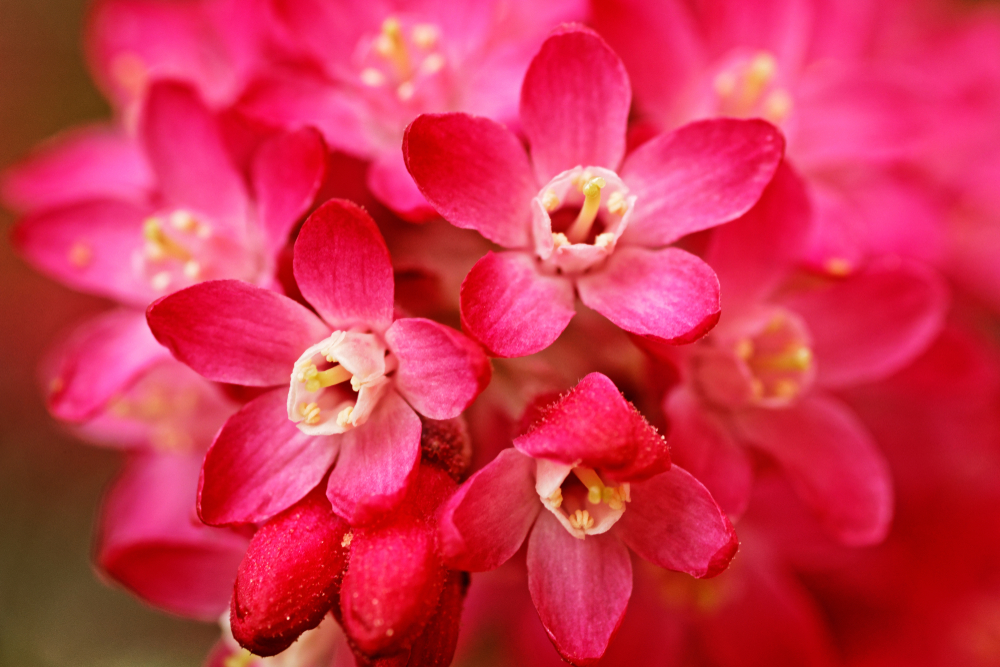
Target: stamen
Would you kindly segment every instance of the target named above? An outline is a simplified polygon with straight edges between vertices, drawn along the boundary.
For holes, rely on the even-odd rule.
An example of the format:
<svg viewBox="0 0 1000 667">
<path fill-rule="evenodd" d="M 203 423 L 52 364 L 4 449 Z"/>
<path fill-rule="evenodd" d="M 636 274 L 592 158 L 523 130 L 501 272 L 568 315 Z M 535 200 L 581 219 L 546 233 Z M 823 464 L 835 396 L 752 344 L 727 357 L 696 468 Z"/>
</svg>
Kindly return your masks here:
<svg viewBox="0 0 1000 667">
<path fill-rule="evenodd" d="M 309 363 L 301 369 L 298 375 L 299 381 L 304 383 L 307 391 L 312 392 L 344 382 L 353 378 L 352 374 L 342 366 L 338 365 L 323 371 L 318 371 L 314 363 Z"/>
<path fill-rule="evenodd" d="M 432 48 L 436 45 L 439 37 L 439 32 L 435 25 L 429 24 L 418 24 L 413 27 L 411 33 L 412 41 L 419 47 L 425 50 Z"/>
<path fill-rule="evenodd" d="M 594 245 L 599 248 L 610 248 L 614 243 L 614 234 L 609 232 L 605 232 L 598 235 L 595 239 Z"/>
<path fill-rule="evenodd" d="M 154 261 L 162 260 L 166 257 L 172 257 L 185 262 L 191 258 L 190 253 L 182 246 L 167 235 L 164 231 L 160 219 L 156 217 L 151 217 L 145 221 L 143 228 L 143 234 L 146 241 L 146 253 L 149 258 Z"/>
<path fill-rule="evenodd" d="M 574 529 L 585 531 L 591 529 L 594 525 L 594 520 L 587 510 L 577 510 L 567 518 L 570 524 Z"/>
<path fill-rule="evenodd" d="M 765 118 L 773 122 L 778 123 L 786 119 L 791 111 L 793 104 L 792 98 L 788 92 L 780 88 L 769 94 L 765 100 L 764 105 L 764 114 Z"/>
<path fill-rule="evenodd" d="M 752 59 L 747 72 L 744 96 L 749 102 L 758 99 L 765 86 L 770 82 L 777 70 L 777 62 L 772 54 L 765 52 L 760 52 Z"/>
<path fill-rule="evenodd" d="M 317 403 L 300 404 L 300 412 L 304 418 L 304 422 L 309 425 L 316 425 L 320 420 L 321 412 Z"/>
<path fill-rule="evenodd" d="M 781 379 L 774 385 L 774 393 L 777 397 L 785 399 L 793 398 L 799 394 L 800 386 L 797 382 L 789 379 Z"/>
<path fill-rule="evenodd" d="M 562 247 L 571 245 L 565 234 L 561 233 L 553 233 L 552 236 L 555 249 Z"/>
<path fill-rule="evenodd" d="M 184 272 L 185 276 L 192 280 L 195 280 L 199 278 L 201 274 L 201 266 L 196 260 L 188 260 L 184 266 Z"/>
<path fill-rule="evenodd" d="M 420 65 L 420 72 L 426 75 L 432 75 L 444 68 L 445 60 L 441 54 L 435 53 L 426 57 Z"/>
<path fill-rule="evenodd" d="M 172 277 L 168 271 L 163 271 L 156 274 L 151 278 L 150 283 L 154 290 L 159 291 L 163 291 L 167 289 L 171 283 Z"/>
<path fill-rule="evenodd" d="M 622 216 L 627 210 L 627 203 L 624 195 L 620 190 L 613 193 L 609 196 L 607 206 L 608 210 L 611 214 Z"/>
<path fill-rule="evenodd" d="M 563 499 L 561 488 L 556 488 L 553 492 L 547 499 L 551 504 L 554 508 L 558 508 L 562 505 Z"/>
<path fill-rule="evenodd" d="M 407 80 L 413 75 L 409 56 L 403 36 L 400 21 L 394 17 L 389 17 L 383 22 L 382 32 L 375 41 L 375 48 L 379 55 L 393 63 L 401 80 Z"/>
<path fill-rule="evenodd" d="M 542 202 L 543 207 L 549 212 L 553 212 L 559 207 L 560 203 L 559 198 L 554 191 L 550 189 L 543 195 Z"/>
<path fill-rule="evenodd" d="M 410 81 L 406 81 L 398 86 L 396 93 L 399 99 L 404 102 L 409 101 L 415 94 L 415 85 Z"/>
<path fill-rule="evenodd" d="M 196 230 L 199 225 L 198 221 L 187 211 L 179 210 L 173 212 L 170 217 L 170 221 L 172 226 L 179 230 L 187 232 L 192 232 Z"/>
<path fill-rule="evenodd" d="M 598 214 L 601 202 L 601 193 L 606 184 L 605 178 L 597 177 L 591 179 L 585 183 L 582 189 L 585 199 L 583 206 L 572 226 L 567 232 L 567 238 L 576 243 L 585 241 Z"/>
<path fill-rule="evenodd" d="M 348 406 L 343 409 L 338 415 L 336 420 L 338 425 L 344 427 L 348 426 L 350 422 L 351 415 L 353 411 L 353 406 Z"/>
<path fill-rule="evenodd" d="M 748 361 L 753 356 L 754 350 L 754 345 L 751 339 L 744 338 L 737 343 L 734 351 L 737 356 L 744 361 Z"/>
<path fill-rule="evenodd" d="M 576 467 L 572 471 L 588 490 L 588 502 L 592 504 L 599 504 L 602 500 L 605 486 L 600 478 L 593 469 Z"/>
<path fill-rule="evenodd" d="M 374 68 L 366 68 L 361 72 L 360 77 L 363 84 L 370 87 L 381 87 L 385 82 L 385 77 L 383 73 Z"/>
<path fill-rule="evenodd" d="M 256 659 L 256 657 L 246 649 L 240 648 L 238 653 L 235 653 L 227 657 L 224 662 L 224 667 L 249 667 Z"/>
<path fill-rule="evenodd" d="M 808 370 L 811 366 L 813 359 L 811 349 L 806 346 L 792 343 L 782 353 L 771 355 L 761 355 L 753 357 L 752 364 L 759 369 L 764 369 L 778 371 L 785 371 L 800 372 Z"/>
</svg>

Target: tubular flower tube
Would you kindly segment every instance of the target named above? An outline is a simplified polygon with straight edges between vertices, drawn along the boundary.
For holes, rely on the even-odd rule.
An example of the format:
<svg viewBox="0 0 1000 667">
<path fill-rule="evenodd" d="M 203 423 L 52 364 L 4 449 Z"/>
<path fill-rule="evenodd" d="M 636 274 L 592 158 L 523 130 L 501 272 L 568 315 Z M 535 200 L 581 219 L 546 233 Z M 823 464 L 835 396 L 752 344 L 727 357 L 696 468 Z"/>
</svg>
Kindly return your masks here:
<svg viewBox="0 0 1000 667">
<path fill-rule="evenodd" d="M 599 36 L 583 27 L 559 27 L 531 62 L 522 88 L 520 118 L 530 144 L 530 157 L 512 132 L 491 120 L 459 113 L 420 116 L 408 127 L 403 147 L 408 169 L 425 197 L 452 225 L 476 230 L 508 251 L 485 255 L 466 277 L 461 290 L 462 325 L 497 357 L 523 356 L 544 349 L 560 335 L 574 315 L 574 295 L 629 333 L 674 343 L 691 342 L 710 330 L 719 317 L 718 284 L 713 271 L 696 256 L 669 245 L 686 235 L 738 218 L 757 201 L 781 160 L 784 142 L 780 132 L 764 121 L 717 119 L 694 123 L 659 136 L 625 157 L 625 135 L 631 96 L 630 82 L 621 61 Z"/>
<path fill-rule="evenodd" d="M 372 219 L 356 205 L 334 199 L 317 210 L 305 223 L 295 244 L 294 269 L 297 286 L 323 319 L 287 297 L 237 281 L 214 281 L 197 285 L 155 302 L 146 314 L 154 335 L 180 359 L 211 380 L 270 389 L 249 403 L 225 424 L 207 454 L 199 496 L 199 511 L 204 521 L 214 525 L 264 521 L 298 501 L 332 469 L 326 493 L 336 512 L 354 524 L 370 521 L 402 501 L 419 460 L 421 424 L 418 413 L 435 420 L 456 417 L 484 388 L 492 370 L 480 347 L 448 327 L 420 318 L 393 319 L 393 274 L 384 242 Z"/>
</svg>

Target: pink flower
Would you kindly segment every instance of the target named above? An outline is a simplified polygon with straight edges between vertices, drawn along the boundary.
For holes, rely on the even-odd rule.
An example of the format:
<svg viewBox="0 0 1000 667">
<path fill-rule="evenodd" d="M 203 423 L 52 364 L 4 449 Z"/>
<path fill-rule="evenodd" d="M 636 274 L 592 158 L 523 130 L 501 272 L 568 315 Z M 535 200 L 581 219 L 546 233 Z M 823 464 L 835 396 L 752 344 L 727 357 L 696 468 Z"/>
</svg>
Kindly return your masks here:
<svg viewBox="0 0 1000 667">
<path fill-rule="evenodd" d="M 684 236 L 737 218 L 756 202 L 781 159 L 783 139 L 773 127 L 763 121 L 715 120 L 692 124 L 653 140 L 623 159 L 631 94 L 629 80 L 619 59 L 597 35 L 581 27 L 565 26 L 548 39 L 530 65 L 522 90 L 520 118 L 531 147 L 530 160 L 517 136 L 494 121 L 458 113 L 421 116 L 410 125 L 403 143 L 407 166 L 424 195 L 454 226 L 476 229 L 488 239 L 513 251 L 487 254 L 476 264 L 461 287 L 462 326 L 496 356 L 522 356 L 544 349 L 556 339 L 574 315 L 575 296 L 625 330 L 641 336 L 677 343 L 694 341 L 714 325 L 719 315 L 718 286 L 713 271 L 694 255 L 668 245 Z"/>
<path fill-rule="evenodd" d="M 764 453 L 783 469 L 797 493 L 835 537 L 847 544 L 862 545 L 883 540 L 892 514 L 892 489 L 887 466 L 871 435 L 849 408 L 828 392 L 886 377 L 906 366 L 931 343 L 940 329 L 948 304 L 948 293 L 936 274 L 917 264 L 889 257 L 845 278 L 789 280 L 808 232 L 809 206 L 801 183 L 790 169 L 782 167 L 757 206 L 743 218 L 716 231 L 705 259 L 718 271 L 726 296 L 726 313 L 718 327 L 702 342 L 676 353 L 681 362 L 682 383 L 666 400 L 675 456 L 717 494 L 721 503 L 733 516 L 743 513 L 752 485 L 752 464 L 745 447 Z"/>
<path fill-rule="evenodd" d="M 680 467 L 671 468 L 666 442 L 623 397 L 611 381 L 601 374 L 592 373 L 545 411 L 524 435 L 465 483 L 442 509 L 438 540 L 449 566 L 474 571 L 491 570 L 513 556 L 527 536 L 528 583 L 532 599 L 547 632 L 563 658 L 575 664 L 590 664 L 600 658 L 621 621 L 632 590 L 632 571 L 628 548 L 655 564 L 705 578 L 723 571 L 738 548 L 731 525 L 704 487 Z"/>
<path fill-rule="evenodd" d="M 491 367 L 479 347 L 454 330 L 423 318 L 393 319 L 393 273 L 384 241 L 368 214 L 352 203 L 336 199 L 323 205 L 305 223 L 296 242 L 293 267 L 298 289 L 323 318 L 287 297 L 238 281 L 207 281 L 152 303 L 146 316 L 155 335 L 178 358 L 212 381 L 271 388 L 249 403 L 226 423 L 207 454 L 199 496 L 199 511 L 207 524 L 260 523 L 292 505 L 323 479 L 332 465 L 327 494 L 336 512 L 353 523 L 367 521 L 401 501 L 419 459 L 421 423 L 417 413 L 437 420 L 457 416 L 488 383 Z"/>
<path fill-rule="evenodd" d="M 386 0 L 341 2 L 335 5 L 319 0 L 271 0 L 275 33 L 293 59 L 276 65 L 252 84 L 238 106 L 241 112 L 289 128 L 305 123 L 320 128 L 330 145 L 373 161 L 366 179 L 373 194 L 402 217 L 412 221 L 425 221 L 437 216 L 413 185 L 398 151 L 406 125 L 420 113 L 466 110 L 500 119 L 512 118 L 524 69 L 546 32 L 559 21 L 580 19 L 586 11 L 581 0 L 560 0 L 540 4 L 526 0 L 503 1 L 493 0 L 461 4 L 415 0 L 390 1 Z"/>
</svg>

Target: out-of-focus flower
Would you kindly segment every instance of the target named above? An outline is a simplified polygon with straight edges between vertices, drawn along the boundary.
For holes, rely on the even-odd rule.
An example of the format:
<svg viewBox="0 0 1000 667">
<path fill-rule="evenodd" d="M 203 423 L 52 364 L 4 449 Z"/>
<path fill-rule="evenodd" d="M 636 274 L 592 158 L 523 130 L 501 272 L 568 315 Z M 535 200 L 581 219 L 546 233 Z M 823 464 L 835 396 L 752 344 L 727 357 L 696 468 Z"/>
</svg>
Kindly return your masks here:
<svg viewBox="0 0 1000 667">
<path fill-rule="evenodd" d="M 306 221 L 295 244 L 294 271 L 298 289 L 323 319 L 287 297 L 238 281 L 209 281 L 154 302 L 146 314 L 155 335 L 180 359 L 211 380 L 255 387 L 275 387 L 255 398 L 225 424 L 206 457 L 199 497 L 200 516 L 210 525 L 263 522 L 298 501 L 324 477 L 336 459 L 327 494 L 336 512 L 354 524 L 371 519 L 401 502 L 420 456 L 420 414 L 436 419 L 456 417 L 479 393 L 491 377 L 489 363 L 478 346 L 448 327 L 420 318 L 393 319 L 393 274 L 385 244 L 369 215 L 350 202 L 334 200 L 323 205 Z"/>
<path fill-rule="evenodd" d="M 515 448 L 502 451 L 494 461 L 470 478 L 444 507 L 438 534 L 446 564 L 477 572 L 495 568 L 510 558 L 527 538 L 528 586 L 544 627 L 563 658 L 575 664 L 589 664 L 601 657 L 622 619 L 633 587 L 629 549 L 655 564 L 701 577 L 713 576 L 724 570 L 737 549 L 737 540 L 729 522 L 704 487 L 680 467 L 671 468 L 666 443 L 606 377 L 595 373 L 584 378 L 574 389 L 544 410 L 528 431 L 514 440 Z"/>
<path fill-rule="evenodd" d="M 622 160 L 631 93 L 628 78 L 619 59 L 597 35 L 581 27 L 565 26 L 547 40 L 529 68 L 522 92 L 521 119 L 531 145 L 531 160 L 515 135 L 496 122 L 463 114 L 423 115 L 411 124 L 403 144 L 407 165 L 423 193 L 447 220 L 460 227 L 476 229 L 487 238 L 514 251 L 486 254 L 466 277 L 461 293 L 463 326 L 496 356 L 521 356 L 542 350 L 555 340 L 574 315 L 575 292 L 589 306 L 632 334 L 678 343 L 695 340 L 713 326 L 719 315 L 717 280 L 710 269 L 694 255 L 668 245 L 685 235 L 737 218 L 757 201 L 782 156 L 783 141 L 775 129 L 762 121 L 716 120 L 693 124 L 658 137 Z"/>
</svg>

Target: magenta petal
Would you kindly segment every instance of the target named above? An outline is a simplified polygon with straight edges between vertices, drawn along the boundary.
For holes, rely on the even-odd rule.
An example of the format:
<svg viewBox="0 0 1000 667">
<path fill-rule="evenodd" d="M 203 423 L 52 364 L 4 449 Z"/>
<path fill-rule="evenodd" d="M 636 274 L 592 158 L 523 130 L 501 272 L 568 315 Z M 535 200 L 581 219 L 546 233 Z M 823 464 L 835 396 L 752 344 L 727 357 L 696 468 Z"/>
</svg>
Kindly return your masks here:
<svg viewBox="0 0 1000 667">
<path fill-rule="evenodd" d="M 370 165 L 367 174 L 367 186 L 375 197 L 402 218 L 408 221 L 418 223 L 425 222 L 439 218 L 437 211 L 428 203 L 406 168 L 402 153 L 398 150 L 394 150 L 380 156 Z"/>
<path fill-rule="evenodd" d="M 264 143 L 254 155 L 251 172 L 258 209 L 258 214 L 271 254 L 279 252 L 288 241 L 291 230 L 300 217 L 310 208 L 326 174 L 326 149 L 321 135 L 313 128 L 304 128 L 293 132 L 282 133 Z"/>
<path fill-rule="evenodd" d="M 827 287 L 792 294 L 782 302 L 803 318 L 808 326 L 817 363 L 817 381 L 825 386 L 837 388 L 884 378 L 906 366 L 931 344 L 942 328 L 949 303 L 947 288 L 935 272 L 915 263 L 889 260 L 874 265 L 866 270 Z"/>
<path fill-rule="evenodd" d="M 58 353 L 51 363 L 51 375 L 47 379 L 49 409 L 57 418 L 73 422 L 86 420 L 105 407 L 111 398 L 125 391 L 138 375 L 154 364 L 169 357 L 169 352 L 155 341 L 141 311 L 121 309 L 103 314 L 89 321 L 73 333 L 69 339 L 58 346 Z"/>
<path fill-rule="evenodd" d="M 491 354 L 501 357 L 517 357 L 535 353 L 551 345 L 566 327 L 575 314 L 573 286 L 569 280 L 556 276 L 547 276 L 540 274 L 533 258 L 522 252 L 507 252 L 495 253 L 491 251 L 478 261 L 463 281 L 460 294 L 461 316 L 463 329 L 483 344 Z"/>
<path fill-rule="evenodd" d="M 301 431 L 287 417 L 287 390 L 283 387 L 265 393 L 247 404 L 227 421 L 206 454 L 198 496 L 199 514 L 204 522 L 213 525 L 262 523 L 300 500 L 321 481 L 337 455 L 340 438 L 335 436 L 308 436 Z"/>
<path fill-rule="evenodd" d="M 236 572 L 247 546 L 247 539 L 229 530 L 210 528 L 200 524 L 194 516 L 194 500 L 201 460 L 201 455 L 173 454 L 144 454 L 130 459 L 103 501 L 94 557 L 101 570 L 144 600 L 163 610 L 191 618 L 214 622 L 228 607 Z"/>
<path fill-rule="evenodd" d="M 628 550 L 612 533 L 581 538 L 573 537 L 549 511 L 541 512 L 529 539 L 527 554 L 528 579 L 530 594 L 547 633 L 564 659 L 576 665 L 590 665 L 601 657 L 623 618 L 632 589 L 632 568 Z"/>
<path fill-rule="evenodd" d="M 153 176 L 138 143 L 119 128 L 100 125 L 94 125 L 71 131 L 47 142 L 5 172 L 0 179 L 0 194 L 7 206 L 17 211 L 30 212 L 44 208 L 51 208 L 85 200 L 105 198 L 142 202 L 153 185 Z"/>
<path fill-rule="evenodd" d="M 337 513 L 354 525 L 367 522 L 390 510 L 402 500 L 420 459 L 421 423 L 419 418 L 394 389 L 389 389 L 381 398 L 378 406 L 365 423 L 344 433 L 341 437 L 340 457 L 330 476 L 327 495 Z"/>
<path fill-rule="evenodd" d="M 535 488 L 535 460 L 510 447 L 500 452 L 494 460 L 464 483 L 441 510 L 438 527 L 438 544 L 447 565 L 453 569 L 477 572 L 495 569 L 508 560 L 519 549 L 542 506 Z"/>
<path fill-rule="evenodd" d="M 242 178 L 229 156 L 214 118 L 194 90 L 185 85 L 172 82 L 160 82 L 151 86 L 147 96 L 140 131 L 153 169 L 167 203 L 209 217 L 208 225 L 221 225 L 224 232 L 240 239 L 245 232 L 248 199 Z"/>
<path fill-rule="evenodd" d="M 394 280 L 390 257 L 382 236 L 369 214 L 356 204 L 345 200 L 331 200 L 322 205 L 306 220 L 295 243 L 293 266 L 296 282 L 304 297 L 328 323 L 337 328 L 347 329 L 361 324 L 382 331 L 392 323 Z"/>
<path fill-rule="evenodd" d="M 781 161 L 784 149 L 784 139 L 775 127 L 762 120 L 713 119 L 691 123 L 670 133 L 661 135 L 642 145 L 627 157 L 621 169 L 621 177 L 637 200 L 633 216 L 621 240 L 631 244 L 656 247 L 668 244 L 688 234 L 728 222 L 744 214 L 757 202 Z"/>
<path fill-rule="evenodd" d="M 287 384 L 296 361 L 307 348 L 329 336 L 330 329 L 305 307 L 282 295 L 237 280 L 217 280 L 197 284 L 154 302 L 147 310 L 147 321 L 158 341 L 170 349 L 174 356 L 210 380 L 235 384 L 264 387 Z"/>
<path fill-rule="evenodd" d="M 490 362 L 478 345 L 457 331 L 438 323 L 422 318 L 397 319 L 385 334 L 386 342 L 399 363 L 395 378 L 397 389 L 416 411 L 433 419 L 449 419 L 461 413 L 488 385 L 492 372 Z"/>
<path fill-rule="evenodd" d="M 725 569 L 737 551 L 738 541 L 731 523 L 706 488 L 686 471 L 675 464 L 671 469 L 648 480 L 630 485 L 631 499 L 621 519 L 613 529 L 621 540 L 641 557 L 659 566 L 701 578 L 715 576 Z"/>
<path fill-rule="evenodd" d="M 545 409 L 529 431 L 515 439 L 514 446 L 528 456 L 597 469 L 616 481 L 643 479 L 669 468 L 669 454 L 665 440 L 626 399 L 610 379 L 599 373 L 589 373 L 571 390 Z"/>
<path fill-rule="evenodd" d="M 520 114 L 525 133 L 529 140 L 536 176 L 543 184 L 564 170 L 578 165 L 604 167 L 615 171 L 624 155 L 626 129 L 631 101 L 631 89 L 628 76 L 620 59 L 597 33 L 580 26 L 564 26 L 548 38 L 532 61 L 525 76 L 521 93 Z"/>
<path fill-rule="evenodd" d="M 690 389 L 683 387 L 673 391 L 667 399 L 665 406 L 670 425 L 668 437 L 673 462 L 683 467 L 699 480 L 711 493 L 715 500 L 734 521 L 743 514 L 749 502 L 753 481 L 752 463 L 744 447 L 737 443 L 720 418 L 701 403 Z"/>
<path fill-rule="evenodd" d="M 21 255 L 39 271 L 73 288 L 139 306 L 145 305 L 157 295 L 148 282 L 139 276 L 133 265 L 133 255 L 143 248 L 142 222 L 153 211 L 145 206 L 112 200 L 96 200 L 43 211 L 22 219 L 12 232 L 12 243 Z"/>
<path fill-rule="evenodd" d="M 531 218 L 530 203 L 538 190 L 527 155 L 518 138 L 501 124 L 491 120 L 458 113 L 434 115 L 420 115 L 407 129 L 402 146 L 407 168 L 423 194 L 444 218 L 457 227 L 476 230 L 489 240 L 507 248 L 521 248 L 529 246 Z"/>
<path fill-rule="evenodd" d="M 853 413 L 834 399 L 814 394 L 803 399 L 791 408 L 780 410 L 754 409 L 734 414 L 735 423 L 744 440 L 774 457 L 786 472 L 797 494 L 818 515 L 828 530 L 845 544 L 856 546 L 879 543 L 885 536 L 890 524 L 893 500 L 891 479 L 887 464 L 871 436 Z"/>
<path fill-rule="evenodd" d="M 668 248 L 656 251 L 633 247 L 618 247 L 603 268 L 577 278 L 577 289 L 582 302 L 628 332 L 676 344 L 691 342 L 701 337 L 717 323 L 720 313 L 720 297 L 718 280 L 713 270 L 698 257 L 677 248 Z"/>
</svg>

